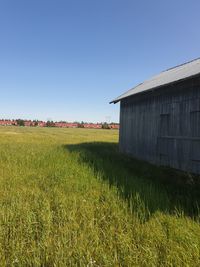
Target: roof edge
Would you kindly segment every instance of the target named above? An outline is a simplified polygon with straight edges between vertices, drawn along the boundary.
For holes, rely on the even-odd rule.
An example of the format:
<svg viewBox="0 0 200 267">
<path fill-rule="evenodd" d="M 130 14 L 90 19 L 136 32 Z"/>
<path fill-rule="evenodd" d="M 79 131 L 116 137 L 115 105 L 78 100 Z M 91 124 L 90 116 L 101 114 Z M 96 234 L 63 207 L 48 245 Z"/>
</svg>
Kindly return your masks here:
<svg viewBox="0 0 200 267">
<path fill-rule="evenodd" d="M 149 79 L 139 84 L 122 94 L 116 98 L 109 102 L 110 104 L 114 103 L 114 104 L 120 101 L 125 98 L 135 95 L 141 94 L 149 91 L 150 90 L 156 89 L 185 80 L 195 77 L 199 75 L 200 75 L 200 57 L 197 58 L 183 63 L 171 68 L 169 68 L 163 71 Z M 184 67 L 182 66 L 186 66 L 188 65 L 191 69 L 191 71 L 189 71 Z M 198 63 L 192 63 L 196 61 Z M 171 79 L 170 77 L 171 74 Z M 175 76 L 180 76 L 178 77 Z"/>
<path fill-rule="evenodd" d="M 191 79 L 195 77 L 196 77 L 200 76 L 200 73 L 197 74 L 193 75 L 192 75 L 185 78 L 184 78 L 171 82 L 155 87 L 150 88 L 144 91 L 136 93 L 137 94 L 132 94 L 127 96 L 121 97 L 123 94 L 121 95 L 116 99 L 115 99 L 108 103 L 110 104 L 115 104 L 119 102 L 123 99 L 133 96 L 140 95 L 150 91 L 156 90 L 162 87 L 169 86 L 167 85 L 172 85 L 176 83 Z M 127 91 L 129 91 L 133 89 L 133 88 L 129 90 Z M 136 88 L 138 86 L 137 84 Z"/>
</svg>

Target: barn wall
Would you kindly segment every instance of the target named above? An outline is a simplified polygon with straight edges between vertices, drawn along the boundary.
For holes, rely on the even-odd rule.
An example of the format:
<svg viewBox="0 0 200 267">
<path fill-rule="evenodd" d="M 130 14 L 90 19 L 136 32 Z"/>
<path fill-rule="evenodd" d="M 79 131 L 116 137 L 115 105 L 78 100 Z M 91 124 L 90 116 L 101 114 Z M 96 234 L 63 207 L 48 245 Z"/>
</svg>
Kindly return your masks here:
<svg viewBox="0 0 200 267">
<path fill-rule="evenodd" d="M 166 86 L 157 90 L 141 95 L 129 97 L 121 101 L 120 116 L 120 138 L 119 143 L 121 152 L 130 154 L 137 158 L 148 161 L 155 164 L 160 165 L 170 166 L 174 168 L 200 174 L 200 76 L 192 79 L 169 86 Z"/>
</svg>

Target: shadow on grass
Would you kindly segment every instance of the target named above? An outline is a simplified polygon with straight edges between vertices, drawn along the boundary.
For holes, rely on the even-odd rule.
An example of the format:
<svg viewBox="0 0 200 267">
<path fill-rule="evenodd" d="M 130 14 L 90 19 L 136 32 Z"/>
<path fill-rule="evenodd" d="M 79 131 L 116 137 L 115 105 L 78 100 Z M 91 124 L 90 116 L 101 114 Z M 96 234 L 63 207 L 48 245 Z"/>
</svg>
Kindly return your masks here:
<svg viewBox="0 0 200 267">
<path fill-rule="evenodd" d="M 93 143 L 84 143 L 72 145 L 67 145 L 64 147 L 70 151 L 79 152 L 79 159 L 81 163 L 87 164 L 93 168 L 96 174 L 101 174 L 101 178 L 106 181 L 112 186 L 116 186 L 120 197 L 126 200 L 132 209 L 142 209 L 141 214 L 146 214 L 144 220 L 156 211 L 160 211 L 172 214 L 173 213 L 182 213 L 194 218 L 198 216 L 200 200 L 200 177 L 189 175 L 172 169 L 155 166 L 146 162 L 134 159 L 118 152 L 118 146 L 116 143 L 98 142 Z"/>
</svg>

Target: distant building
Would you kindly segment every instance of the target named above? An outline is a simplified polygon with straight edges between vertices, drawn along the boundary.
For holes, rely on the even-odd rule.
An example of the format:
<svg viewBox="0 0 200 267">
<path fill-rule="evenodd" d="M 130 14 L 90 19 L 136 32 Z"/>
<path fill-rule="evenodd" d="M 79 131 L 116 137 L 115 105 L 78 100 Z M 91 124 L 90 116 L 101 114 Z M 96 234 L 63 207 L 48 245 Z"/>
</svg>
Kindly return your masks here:
<svg viewBox="0 0 200 267">
<path fill-rule="evenodd" d="M 102 128 L 102 124 L 99 124 L 87 123 L 82 124 L 84 125 L 84 128 L 97 129 L 101 129 Z"/>
<path fill-rule="evenodd" d="M 17 122 L 14 120 L 2 120 L 4 119 L 0 120 L 0 126 L 8 126 L 17 125 Z"/>
<path fill-rule="evenodd" d="M 111 129 L 119 129 L 119 124 L 111 124 L 109 125 Z"/>
<path fill-rule="evenodd" d="M 46 122 L 42 121 L 38 121 L 37 124 L 38 127 L 46 127 Z"/>
<path fill-rule="evenodd" d="M 29 127 L 34 125 L 34 123 L 30 120 L 25 120 L 24 122 L 24 126 L 29 126 Z"/>
<path fill-rule="evenodd" d="M 67 128 L 68 126 L 69 125 L 65 122 L 55 122 L 55 127 Z"/>
<path fill-rule="evenodd" d="M 111 103 L 116 103 L 120 101 L 120 136 L 119 143 L 120 151 L 131 155 L 135 157 L 155 164 L 168 166 L 185 171 L 200 174 L 200 58 L 167 70 L 140 84 L 112 101 Z"/>
<path fill-rule="evenodd" d="M 77 128 L 78 127 L 78 123 L 67 123 L 67 128 Z"/>
</svg>

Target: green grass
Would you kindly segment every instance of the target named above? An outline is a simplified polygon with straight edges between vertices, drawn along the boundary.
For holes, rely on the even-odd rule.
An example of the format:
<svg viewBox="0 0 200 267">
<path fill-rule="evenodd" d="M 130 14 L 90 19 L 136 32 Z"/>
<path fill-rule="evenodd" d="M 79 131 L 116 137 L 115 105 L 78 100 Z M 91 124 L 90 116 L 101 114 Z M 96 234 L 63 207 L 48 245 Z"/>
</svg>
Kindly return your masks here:
<svg viewBox="0 0 200 267">
<path fill-rule="evenodd" d="M 106 130 L 32 128 L 2 127 L 0 131 L 0 266 L 86 266 L 90 267 L 132 266 L 200 266 L 200 230 L 198 205 L 200 197 L 197 177 L 189 177 L 171 170 L 156 167 L 149 164 L 132 159 L 117 152 L 118 132 Z"/>
</svg>

